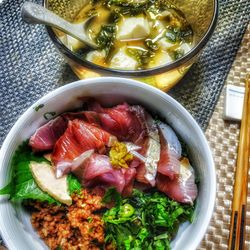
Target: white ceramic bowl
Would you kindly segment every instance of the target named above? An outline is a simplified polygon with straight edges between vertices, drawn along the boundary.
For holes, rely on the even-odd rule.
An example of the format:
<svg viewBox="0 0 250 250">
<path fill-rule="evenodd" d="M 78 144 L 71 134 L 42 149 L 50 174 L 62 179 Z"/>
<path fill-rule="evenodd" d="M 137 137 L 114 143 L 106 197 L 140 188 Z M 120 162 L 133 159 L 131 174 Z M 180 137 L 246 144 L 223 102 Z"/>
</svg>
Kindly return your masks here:
<svg viewBox="0 0 250 250">
<path fill-rule="evenodd" d="M 191 250 L 196 249 L 203 237 L 207 228 L 212 215 L 215 201 L 216 183 L 215 169 L 211 153 L 207 142 L 203 133 L 198 125 L 189 113 L 176 101 L 168 95 L 152 87 L 133 80 L 109 77 L 111 78 L 103 78 L 83 80 L 66 85 L 51 92 L 42 98 L 29 108 L 18 120 L 9 133 L 3 144 L 0 154 L 0 187 L 3 187 L 8 181 L 10 177 L 10 162 L 14 152 L 21 143 L 32 135 L 36 128 L 37 128 L 46 122 L 43 116 L 44 113 L 53 111 L 59 114 L 64 111 L 76 108 L 82 103 L 79 98 L 84 96 L 97 97 L 102 102 L 108 104 L 118 104 L 125 100 L 129 102 L 142 104 L 151 111 L 158 114 L 167 121 L 187 144 L 190 150 L 190 154 L 196 173 L 199 177 L 200 181 L 199 186 L 199 194 L 197 200 L 195 212 L 195 219 L 192 224 L 186 223 L 182 224 L 175 239 L 171 244 L 173 250 Z M 5 197 L 0 197 L 0 229 L 2 237 L 10 250 L 33 250 L 48 249 L 40 239 L 31 226 L 28 213 L 24 210 L 20 204 L 12 204 Z M 33 109 L 40 104 L 46 105 L 37 112 Z"/>
</svg>

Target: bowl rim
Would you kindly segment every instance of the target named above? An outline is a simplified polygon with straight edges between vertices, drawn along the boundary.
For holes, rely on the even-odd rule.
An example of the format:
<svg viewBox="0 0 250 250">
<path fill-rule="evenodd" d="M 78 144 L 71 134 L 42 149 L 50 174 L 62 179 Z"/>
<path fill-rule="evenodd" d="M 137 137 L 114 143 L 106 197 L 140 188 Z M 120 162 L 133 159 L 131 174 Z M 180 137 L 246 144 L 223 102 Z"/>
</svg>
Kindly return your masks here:
<svg viewBox="0 0 250 250">
<path fill-rule="evenodd" d="M 29 119 L 30 115 L 34 113 L 34 107 L 42 103 L 46 103 L 47 101 L 60 94 L 72 89 L 82 86 L 82 87 L 90 85 L 94 83 L 98 84 L 102 84 L 115 83 L 119 85 L 123 85 L 125 84 L 132 87 L 136 85 L 141 87 L 145 89 L 149 92 L 152 92 L 161 98 L 166 99 L 171 102 L 175 106 L 177 110 L 181 111 L 184 116 L 189 120 L 196 131 L 204 146 L 208 160 L 207 164 L 209 167 L 211 177 L 209 181 L 211 183 L 210 194 L 208 202 L 207 211 L 204 221 L 205 221 L 199 231 L 199 235 L 195 237 L 192 243 L 192 249 L 196 249 L 203 238 L 211 220 L 214 209 L 216 196 L 216 176 L 215 167 L 211 151 L 208 144 L 207 140 L 203 132 L 198 124 L 188 111 L 178 102 L 174 98 L 160 90 L 153 87 L 144 83 L 134 80 L 130 79 L 113 77 L 102 77 L 100 78 L 94 78 L 76 81 L 63 86 L 56 89 L 50 92 L 39 99 L 28 108 L 18 119 L 13 126 L 9 132 L 2 145 L 0 152 L 0 169 L 4 168 L 3 163 L 4 156 L 8 152 L 8 148 L 11 143 L 12 139 L 17 132 L 20 126 L 25 120 Z M 4 218 L 1 211 L 4 207 L 0 206 L 0 232 L 3 239 L 7 246 L 11 249 L 18 249 L 16 246 L 14 241 L 10 238 L 4 222 Z M 0 183 L 1 185 L 6 183 L 6 178 L 0 176 Z"/>
<path fill-rule="evenodd" d="M 197 56 L 201 50 L 207 43 L 212 35 L 215 29 L 217 23 L 219 11 L 219 0 L 213 0 L 214 5 L 213 12 L 213 16 L 209 26 L 203 37 L 201 39 L 189 52 L 179 59 L 173 62 L 162 65 L 157 67 L 141 70 L 122 70 L 105 67 L 98 65 L 86 60 L 75 53 L 65 46 L 62 42 L 56 35 L 51 27 L 47 26 L 46 27 L 47 32 L 50 38 L 61 53 L 67 57 L 71 60 L 88 69 L 103 74 L 108 75 L 132 77 L 144 77 L 153 75 L 157 74 L 166 73 L 166 72 L 177 68 L 183 66 Z M 43 0 L 44 7 L 47 7 L 48 0 Z"/>
</svg>

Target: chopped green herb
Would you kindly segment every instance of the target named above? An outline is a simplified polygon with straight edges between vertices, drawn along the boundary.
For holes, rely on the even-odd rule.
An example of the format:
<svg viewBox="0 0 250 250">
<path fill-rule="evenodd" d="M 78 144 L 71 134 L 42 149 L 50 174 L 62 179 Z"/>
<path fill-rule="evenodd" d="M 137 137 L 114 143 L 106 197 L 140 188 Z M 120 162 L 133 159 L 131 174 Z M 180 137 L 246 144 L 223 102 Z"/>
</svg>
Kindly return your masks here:
<svg viewBox="0 0 250 250">
<path fill-rule="evenodd" d="M 144 193 L 138 190 L 134 190 L 132 196 L 124 199 L 112 196 L 117 201 L 115 206 L 109 210 L 102 216 L 105 223 L 105 240 L 106 244 L 112 244 L 117 247 L 117 249 L 165 249 L 170 249 L 170 242 L 177 230 L 180 223 L 185 220 L 191 221 L 193 214 L 194 207 L 189 205 L 184 205 L 169 199 L 166 195 L 156 191 L 152 191 L 151 193 Z M 109 198 L 114 191 L 108 191 L 108 196 Z"/>
<path fill-rule="evenodd" d="M 157 51 L 159 48 L 157 44 L 157 43 L 154 42 L 150 39 L 146 39 L 145 42 L 146 46 L 152 51 Z"/>
<path fill-rule="evenodd" d="M 165 34 L 165 36 L 167 40 L 168 41 L 172 43 L 176 43 L 178 40 L 178 35 L 177 33 L 170 29 L 168 29 Z"/>
<path fill-rule="evenodd" d="M 90 224 L 93 220 L 93 218 L 92 217 L 88 217 L 87 219 Z"/>
<path fill-rule="evenodd" d="M 184 26 L 181 28 L 173 27 L 169 27 L 166 31 L 165 36 L 168 41 L 174 44 L 175 43 L 179 43 L 184 42 L 191 43 L 193 35 L 193 33 L 190 25 L 186 25 L 188 26 Z"/>
<path fill-rule="evenodd" d="M 175 49 L 177 50 L 169 51 L 169 53 L 170 57 L 174 60 L 177 60 L 184 56 L 184 50 L 182 49 Z"/>
<path fill-rule="evenodd" d="M 40 109 L 44 107 L 44 104 L 41 104 L 35 107 L 34 108 L 34 109 L 36 112 L 40 110 Z"/>
<path fill-rule="evenodd" d="M 113 10 L 110 14 L 108 21 L 110 23 L 116 23 L 120 20 L 121 16 L 122 15 L 118 12 L 114 11 Z"/>
<path fill-rule="evenodd" d="M 138 69 L 145 68 L 145 67 L 149 62 L 151 59 L 155 54 L 153 51 L 144 49 L 131 48 L 127 48 L 126 50 L 128 54 L 129 55 L 135 59 L 138 63 Z"/>
<path fill-rule="evenodd" d="M 136 2 L 131 1 L 115 0 L 107 0 L 105 4 L 109 7 L 117 7 L 116 10 L 117 11 L 121 14 L 127 16 L 125 15 L 131 16 L 135 16 L 142 13 L 146 13 L 146 12 L 149 7 L 149 5 L 150 1 Z"/>
<path fill-rule="evenodd" d="M 68 174 L 67 178 L 68 186 L 68 190 L 70 194 L 75 193 L 80 193 L 81 189 L 81 184 L 76 177 L 72 174 Z"/>
<path fill-rule="evenodd" d="M 121 195 L 117 192 L 115 188 L 109 188 L 106 192 L 102 200 L 103 203 L 106 203 L 115 202 L 116 205 L 120 205 L 122 200 Z"/>
<path fill-rule="evenodd" d="M 103 25 L 100 31 L 97 35 L 96 38 L 96 42 L 98 46 L 100 49 L 104 49 L 106 53 L 106 55 L 108 55 L 113 45 L 113 42 L 115 38 L 115 34 L 116 30 L 115 24 L 106 24 L 108 25 Z"/>
</svg>

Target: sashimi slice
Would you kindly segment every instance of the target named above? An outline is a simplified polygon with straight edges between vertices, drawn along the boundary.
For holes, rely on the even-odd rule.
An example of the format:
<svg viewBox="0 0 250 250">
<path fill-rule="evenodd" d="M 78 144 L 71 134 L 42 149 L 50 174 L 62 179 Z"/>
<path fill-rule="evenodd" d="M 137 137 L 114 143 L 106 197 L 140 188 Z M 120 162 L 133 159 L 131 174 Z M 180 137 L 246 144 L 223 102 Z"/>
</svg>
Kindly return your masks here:
<svg viewBox="0 0 250 250">
<path fill-rule="evenodd" d="M 36 131 L 31 137 L 29 141 L 29 145 L 31 146 L 33 151 L 44 151 L 53 149 L 54 146 L 56 142 L 59 138 L 65 131 L 67 127 L 67 122 L 60 116 L 50 121 L 36 130 Z"/>
<path fill-rule="evenodd" d="M 168 145 L 162 135 L 160 136 L 161 140 L 161 147 L 160 160 L 158 163 L 158 167 L 157 171 L 162 174 L 169 177 L 172 180 L 178 176 L 180 172 L 180 162 L 176 153 L 175 152 L 175 151 L 170 150 Z"/>
<path fill-rule="evenodd" d="M 71 120 L 78 119 L 83 120 L 96 125 L 100 125 L 100 123 L 99 114 L 93 111 L 81 111 L 79 112 L 69 112 L 62 114 L 62 117 L 68 121 Z"/>
<path fill-rule="evenodd" d="M 183 158 L 181 162 L 180 169 L 180 173 L 179 177 L 173 180 L 170 180 L 167 176 L 160 174 L 157 175 L 156 182 L 157 188 L 168 196 L 174 200 L 182 203 L 186 203 L 193 204 L 193 202 L 196 198 L 198 193 L 197 185 L 195 183 L 195 178 L 194 171 L 187 158 Z"/>
<path fill-rule="evenodd" d="M 129 196 L 132 192 L 133 190 L 134 178 L 135 180 L 136 170 L 133 168 L 127 168 L 129 169 L 125 169 L 124 177 L 125 181 L 125 185 L 122 193 L 124 197 L 125 196 Z"/>
<path fill-rule="evenodd" d="M 106 173 L 104 173 L 98 176 L 93 179 L 89 180 L 84 180 L 84 186 L 89 187 L 99 186 L 108 187 L 113 187 L 120 193 L 122 193 L 123 190 L 125 185 L 125 181 L 123 173 L 120 171 L 122 170 L 114 169 L 113 170 Z"/>
<path fill-rule="evenodd" d="M 77 118 L 94 124 L 100 124 L 99 115 L 95 112 L 88 111 L 84 111 L 82 112 L 71 112 L 65 113 L 50 121 L 36 130 L 36 131 L 31 137 L 29 141 L 29 145 L 32 147 L 33 151 L 44 151 L 53 149 L 54 146 L 56 142 L 65 131 L 67 128 L 69 120 L 73 120 Z"/>
<path fill-rule="evenodd" d="M 106 146 L 111 147 L 115 141 L 117 141 L 116 137 L 107 132 L 101 128 L 83 121 L 81 120 L 73 120 L 73 122 L 70 122 L 72 130 L 72 132 L 77 140 L 81 146 L 87 150 L 91 149 L 95 149 L 99 150 L 105 147 Z"/>
<path fill-rule="evenodd" d="M 95 126 L 80 120 L 76 119 L 69 122 L 68 127 L 63 135 L 59 139 L 56 143 L 51 157 L 52 162 L 56 169 L 57 178 L 71 171 L 72 162 L 83 153 L 88 150 L 94 149 L 102 153 L 105 149 L 105 146 L 110 146 L 116 141 L 116 137 L 113 136 L 107 132 Z"/>
<path fill-rule="evenodd" d="M 181 144 L 176 134 L 172 128 L 166 124 L 162 122 L 161 122 L 157 124 L 159 125 L 158 126 L 161 134 L 165 140 L 168 146 L 169 151 L 170 151 L 176 155 L 179 160 L 182 154 L 182 149 Z"/>
<path fill-rule="evenodd" d="M 89 180 L 90 180 L 105 173 L 113 171 L 113 168 L 111 164 L 108 156 L 104 155 L 94 154 L 93 156 L 89 158 L 88 162 L 85 167 L 83 173 L 83 178 Z"/>
<path fill-rule="evenodd" d="M 104 129 L 113 134 L 120 140 L 125 141 L 131 141 L 135 143 L 139 143 L 145 135 L 146 129 L 146 113 L 144 109 L 139 105 L 131 106 L 126 103 L 110 108 L 105 108 L 101 107 L 98 103 L 91 103 L 88 110 L 98 112 L 101 125 Z"/>
<path fill-rule="evenodd" d="M 143 150 L 139 152 L 144 158 L 145 159 L 137 168 L 137 172 L 136 177 L 137 181 L 147 184 L 149 183 L 151 186 L 155 186 L 155 180 L 157 172 L 158 163 L 160 159 L 160 154 L 161 150 L 159 132 L 158 134 L 158 129 L 152 125 L 150 126 L 152 127 L 148 127 L 148 138 L 144 141 L 144 145 Z M 143 158 L 140 159 L 143 160 Z"/>
<path fill-rule="evenodd" d="M 115 187 L 117 191 L 125 195 L 129 195 L 132 191 L 133 187 L 133 183 L 136 171 L 136 170 L 132 168 L 124 169 L 114 169 L 111 164 L 108 156 L 94 153 L 89 158 L 84 161 L 82 165 L 77 167 L 73 169 L 73 172 L 78 178 L 84 186 L 89 187 L 103 186 L 104 187 Z"/>
<path fill-rule="evenodd" d="M 149 184 L 149 182 L 145 177 L 146 172 L 145 165 L 144 163 L 143 163 L 138 164 L 137 162 L 138 165 L 136 169 L 136 180 L 141 183 L 148 184 Z"/>
</svg>

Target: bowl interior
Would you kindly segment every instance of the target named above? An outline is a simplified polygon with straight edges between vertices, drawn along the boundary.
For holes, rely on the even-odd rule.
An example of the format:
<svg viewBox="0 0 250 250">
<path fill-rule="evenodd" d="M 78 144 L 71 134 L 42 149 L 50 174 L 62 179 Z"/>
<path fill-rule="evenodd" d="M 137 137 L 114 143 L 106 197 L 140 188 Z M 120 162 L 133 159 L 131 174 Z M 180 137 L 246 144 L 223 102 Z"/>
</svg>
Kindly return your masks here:
<svg viewBox="0 0 250 250">
<path fill-rule="evenodd" d="M 3 144 L 0 155 L 0 188 L 7 183 L 11 173 L 9 169 L 11 158 L 18 145 L 32 135 L 37 128 L 46 122 L 43 116 L 44 113 L 53 111 L 59 114 L 65 111 L 74 109 L 81 106 L 83 100 L 87 97 L 95 97 L 102 103 L 106 105 L 113 105 L 126 101 L 130 103 L 142 104 L 152 113 L 159 115 L 169 123 L 188 146 L 190 153 L 190 157 L 196 172 L 200 179 L 199 188 L 199 194 L 197 200 L 195 212 L 195 218 L 192 224 L 186 223 L 182 225 L 177 235 L 172 243 L 172 249 L 176 250 L 191 249 L 195 249 L 201 240 L 209 223 L 212 214 L 215 198 L 215 171 L 211 153 L 205 138 L 200 128 L 191 116 L 184 108 L 168 95 L 150 86 L 131 80 L 120 78 L 99 78 L 80 81 L 64 86 L 48 94 L 33 105 L 21 116 L 8 135 Z M 7 199 L 2 197 L 0 200 L 0 229 L 4 239 L 10 249 L 46 249 L 46 247 L 33 230 L 29 220 L 29 214 L 18 204 L 14 206 Z M 38 104 L 45 104 L 37 113 L 34 109 Z"/>
<path fill-rule="evenodd" d="M 192 64 L 195 57 L 207 42 L 212 34 L 215 27 L 218 13 L 218 0 L 181 0 L 183 1 L 175 0 L 169 0 L 165 2 L 170 2 L 183 12 L 188 22 L 191 24 L 194 34 L 193 48 L 181 58 L 170 63 L 152 68 L 141 70 L 120 70 L 102 67 L 86 60 L 80 55 L 71 50 L 58 38 L 58 34 L 63 34 L 55 29 L 48 28 L 48 32 L 51 38 L 65 56 L 74 62 L 91 70 L 95 70 L 100 73 L 113 74 L 120 76 L 125 76 L 129 77 L 134 76 L 138 76 L 143 77 L 164 72 L 175 69 L 181 66 Z M 44 5 L 49 9 L 70 22 L 73 22 L 76 16 L 85 5 L 87 5 L 90 0 L 44 0 Z"/>
</svg>

